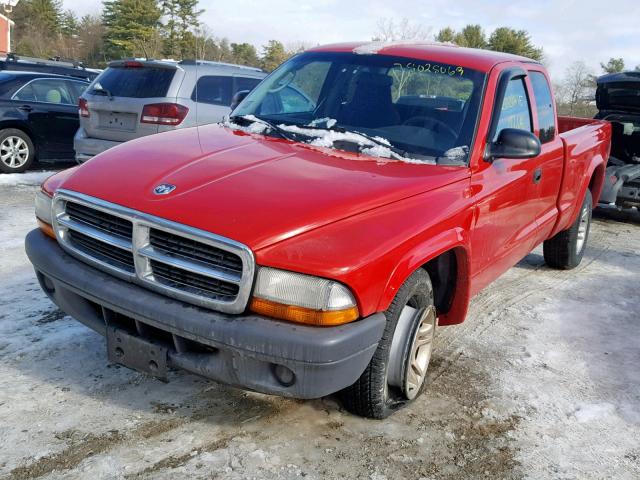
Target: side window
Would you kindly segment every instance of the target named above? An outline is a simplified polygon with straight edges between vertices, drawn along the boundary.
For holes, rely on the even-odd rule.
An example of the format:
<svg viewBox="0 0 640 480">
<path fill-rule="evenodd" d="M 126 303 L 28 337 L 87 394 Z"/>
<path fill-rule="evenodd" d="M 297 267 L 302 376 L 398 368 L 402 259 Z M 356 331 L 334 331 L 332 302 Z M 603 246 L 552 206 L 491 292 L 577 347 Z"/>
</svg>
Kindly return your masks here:
<svg viewBox="0 0 640 480">
<path fill-rule="evenodd" d="M 12 99 L 30 102 L 36 102 L 35 93 L 33 87 L 31 83 L 29 83 L 21 88 L 13 95 Z"/>
<path fill-rule="evenodd" d="M 532 126 L 531 113 L 525 84 L 523 79 L 518 78 L 510 81 L 507 87 L 499 116 L 498 125 L 493 141 L 496 141 L 501 131 L 506 128 L 512 128 L 524 130 L 532 132 Z"/>
<path fill-rule="evenodd" d="M 55 104 L 70 105 L 75 105 L 74 97 L 71 93 L 66 81 L 57 79 L 41 79 L 33 81 L 14 95 L 14 99 Z"/>
<path fill-rule="evenodd" d="M 201 76 L 198 80 L 191 97 L 192 101 L 217 105 L 230 106 L 232 97 L 232 85 L 233 79 L 229 76 Z"/>
<path fill-rule="evenodd" d="M 67 81 L 67 85 L 72 96 L 73 104 L 77 105 L 80 95 L 82 95 L 88 86 L 88 84 L 80 82 L 74 81 Z"/>
<path fill-rule="evenodd" d="M 539 72 L 529 72 L 534 94 L 538 116 L 539 130 L 540 128 L 539 136 L 541 143 L 548 143 L 554 139 L 556 130 L 556 121 L 551 91 L 545 75 Z"/>
<path fill-rule="evenodd" d="M 235 95 L 238 91 L 249 90 L 253 90 L 254 87 L 260 83 L 261 79 L 242 77 L 235 77 L 235 83 L 236 81 L 235 88 L 233 94 Z"/>
</svg>

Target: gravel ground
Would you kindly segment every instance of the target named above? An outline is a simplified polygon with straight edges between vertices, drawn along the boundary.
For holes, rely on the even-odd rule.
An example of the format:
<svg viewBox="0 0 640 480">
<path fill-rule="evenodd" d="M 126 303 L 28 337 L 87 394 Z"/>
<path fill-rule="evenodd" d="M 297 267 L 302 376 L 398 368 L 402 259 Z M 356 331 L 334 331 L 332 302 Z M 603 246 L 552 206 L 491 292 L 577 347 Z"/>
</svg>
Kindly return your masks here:
<svg viewBox="0 0 640 480">
<path fill-rule="evenodd" d="M 297 401 L 240 391 L 181 372 L 172 372 L 168 385 L 107 362 L 103 338 L 58 311 L 41 292 L 23 250 L 22 238 L 34 226 L 32 202 L 37 183 L 45 174 L 36 172 L 25 177 L 3 176 L 0 181 L 0 477 L 14 480 L 32 478 L 216 478 L 339 479 L 346 478 L 395 479 L 524 478 L 598 479 L 603 478 L 640 479 L 640 309 L 637 285 L 640 279 L 640 221 L 636 216 L 623 222 L 601 217 L 594 223 L 587 253 L 580 267 L 568 273 L 547 269 L 539 248 L 473 300 L 467 321 L 459 326 L 440 328 L 426 395 L 382 423 L 350 416 L 333 397 L 312 401 Z"/>
</svg>

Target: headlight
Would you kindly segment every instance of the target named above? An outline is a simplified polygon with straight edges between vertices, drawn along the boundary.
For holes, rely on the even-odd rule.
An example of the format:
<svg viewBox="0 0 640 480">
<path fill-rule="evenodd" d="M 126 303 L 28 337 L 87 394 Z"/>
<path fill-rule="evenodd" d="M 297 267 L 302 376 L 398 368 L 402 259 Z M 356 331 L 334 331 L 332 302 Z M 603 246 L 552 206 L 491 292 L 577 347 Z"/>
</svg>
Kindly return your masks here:
<svg viewBox="0 0 640 480">
<path fill-rule="evenodd" d="M 256 283 L 250 308 L 254 312 L 268 316 L 300 323 L 322 326 L 338 325 L 350 322 L 357 319 L 359 315 L 355 299 L 349 289 L 340 283 L 327 279 L 266 267 L 259 267 L 257 275 Z"/>
<path fill-rule="evenodd" d="M 52 197 L 41 190 L 36 194 L 35 201 L 35 214 L 40 228 L 44 233 L 53 238 L 55 238 L 52 226 Z"/>
</svg>

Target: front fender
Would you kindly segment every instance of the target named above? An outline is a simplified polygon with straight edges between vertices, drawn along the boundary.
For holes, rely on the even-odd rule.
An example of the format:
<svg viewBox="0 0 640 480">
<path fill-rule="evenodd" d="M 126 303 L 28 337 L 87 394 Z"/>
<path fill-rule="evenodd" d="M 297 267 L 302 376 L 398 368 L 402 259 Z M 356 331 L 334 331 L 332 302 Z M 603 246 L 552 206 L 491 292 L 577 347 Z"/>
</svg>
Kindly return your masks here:
<svg viewBox="0 0 640 480">
<path fill-rule="evenodd" d="M 384 311 L 389 307 L 397 291 L 412 273 L 443 254 L 450 251 L 454 251 L 456 262 L 456 275 L 454 291 L 448 312 L 439 313 L 439 325 L 446 325 L 457 324 L 463 322 L 467 312 L 471 294 L 469 276 L 470 269 L 469 260 L 469 232 L 459 226 L 443 232 L 425 240 L 407 252 L 392 273 L 384 290 L 384 294 L 378 307 L 378 311 Z"/>
</svg>

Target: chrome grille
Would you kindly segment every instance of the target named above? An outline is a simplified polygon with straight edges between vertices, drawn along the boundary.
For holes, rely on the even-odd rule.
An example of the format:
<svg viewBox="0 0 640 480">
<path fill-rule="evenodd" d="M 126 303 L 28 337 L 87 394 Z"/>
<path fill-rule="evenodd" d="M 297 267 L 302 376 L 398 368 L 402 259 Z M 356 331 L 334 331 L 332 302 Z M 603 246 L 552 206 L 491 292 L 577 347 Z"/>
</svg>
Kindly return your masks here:
<svg viewBox="0 0 640 480">
<path fill-rule="evenodd" d="M 145 214 L 78 193 L 61 190 L 55 195 L 53 205 L 53 223 L 57 238 L 62 247 L 71 254 L 96 267 L 118 276 L 173 297 L 201 306 L 229 313 L 240 313 L 245 309 L 248 300 L 255 267 L 252 252 L 245 246 L 230 239 Z"/>
</svg>

